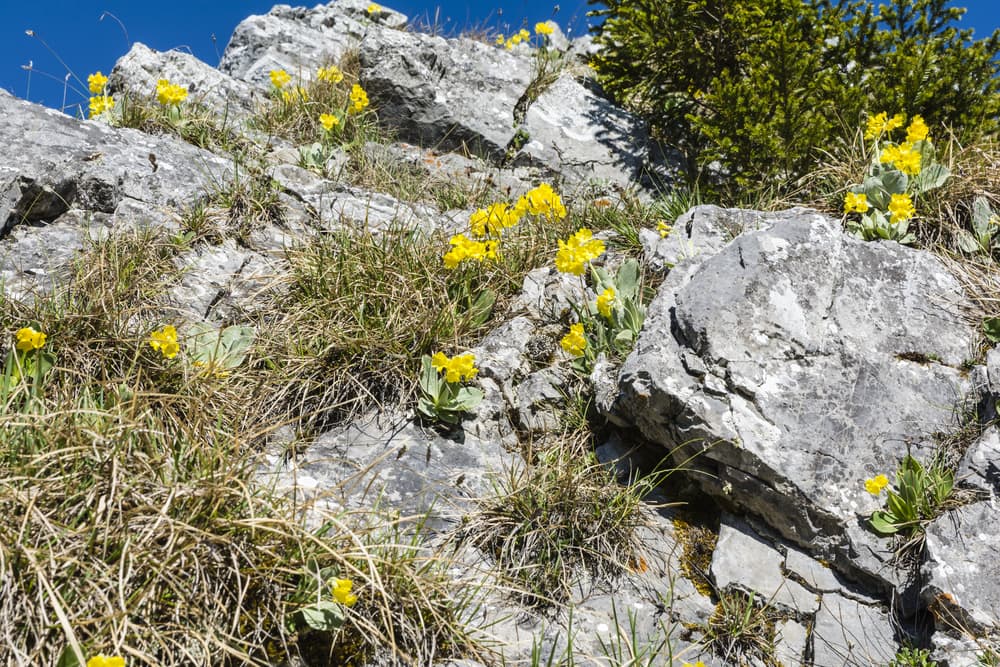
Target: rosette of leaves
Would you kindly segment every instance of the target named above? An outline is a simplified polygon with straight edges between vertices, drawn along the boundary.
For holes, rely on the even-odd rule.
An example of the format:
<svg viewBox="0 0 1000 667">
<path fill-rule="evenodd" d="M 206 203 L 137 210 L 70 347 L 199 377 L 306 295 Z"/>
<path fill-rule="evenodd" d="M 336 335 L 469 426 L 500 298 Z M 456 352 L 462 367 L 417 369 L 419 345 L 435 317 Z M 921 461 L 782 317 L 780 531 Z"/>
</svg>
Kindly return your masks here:
<svg viewBox="0 0 1000 667">
<path fill-rule="evenodd" d="M 433 367 L 431 356 L 423 355 L 421 360 L 422 368 L 420 379 L 420 394 L 417 405 L 418 412 L 426 418 L 452 424 L 458 424 L 461 420 L 463 413 L 470 412 L 480 404 L 484 397 L 483 391 L 477 388 L 465 386 L 458 382 L 449 382 Z"/>
<path fill-rule="evenodd" d="M 977 196 L 973 202 L 972 211 L 972 232 L 961 230 L 956 238 L 961 250 L 970 254 L 977 253 L 990 254 L 1000 245 L 1000 241 L 997 237 L 1000 230 L 1000 217 L 994 213 L 987 199 L 982 196 Z"/>
<path fill-rule="evenodd" d="M 954 474 L 940 466 L 934 465 L 927 467 L 908 454 L 901 463 L 897 472 L 896 485 L 888 491 L 885 509 L 875 511 L 870 518 L 870 524 L 874 530 L 883 535 L 891 535 L 901 531 L 913 532 L 919 529 L 923 523 L 930 520 L 940 513 L 954 486 Z"/>
<path fill-rule="evenodd" d="M 331 567 L 319 568 L 315 563 L 311 563 L 309 571 L 300 584 L 294 600 L 301 603 L 313 598 L 313 601 L 300 607 L 286 617 L 286 627 L 292 632 L 308 629 L 323 633 L 333 633 L 344 624 L 346 611 L 343 605 L 325 595 L 326 583 L 334 580 L 338 573 L 337 568 Z"/>
<path fill-rule="evenodd" d="M 186 342 L 187 353 L 194 366 L 205 369 L 209 375 L 225 375 L 243 363 L 255 338 L 255 331 L 249 326 L 230 326 L 220 330 L 208 324 L 198 322 L 189 329 Z"/>
</svg>

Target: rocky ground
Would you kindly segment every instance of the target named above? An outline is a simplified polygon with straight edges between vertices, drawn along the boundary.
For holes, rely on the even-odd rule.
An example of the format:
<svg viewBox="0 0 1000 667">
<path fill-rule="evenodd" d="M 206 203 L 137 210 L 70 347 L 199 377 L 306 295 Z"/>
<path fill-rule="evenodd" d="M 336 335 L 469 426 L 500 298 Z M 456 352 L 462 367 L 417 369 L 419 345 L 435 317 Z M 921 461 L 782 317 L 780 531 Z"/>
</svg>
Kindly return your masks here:
<svg viewBox="0 0 1000 667">
<path fill-rule="evenodd" d="M 905 645 L 925 645 L 940 666 L 990 665 L 988 644 L 1000 634 L 1000 471 L 1000 436 L 990 421 L 1000 390 L 1000 356 L 980 354 L 974 307 L 949 267 L 931 253 L 891 243 L 867 243 L 845 234 L 840 221 L 808 209 L 765 212 L 699 206 L 684 213 L 662 237 L 652 216 L 637 238 L 643 268 L 658 284 L 633 351 L 620 362 L 604 360 L 583 383 L 593 398 L 597 458 L 626 481 L 665 460 L 673 471 L 647 495 L 631 558 L 616 570 L 581 571 L 552 605 L 531 604 L 502 583 L 487 549 L 459 548 L 453 566 L 458 578 L 491 582 L 468 621 L 491 637 L 497 664 L 662 665 L 677 664 L 887 665 Z M 349 179 L 346 152 L 330 154 L 321 169 L 304 169 L 297 142 L 265 132 L 253 119 L 270 94 L 269 72 L 280 68 L 301 78 L 350 56 L 391 144 L 362 147 L 382 163 L 403 165 L 421 178 L 514 199 L 542 181 L 554 182 L 570 207 L 594 201 L 625 207 L 629 187 L 645 202 L 671 189 L 677 160 L 653 145 L 639 119 L 607 102 L 585 72 L 586 42 L 562 39 L 558 70 L 540 87 L 537 50 L 525 45 L 509 51 L 484 42 L 410 33 L 405 17 L 386 8 L 372 15 L 360 0 L 341 0 L 311 9 L 282 6 L 240 23 L 217 69 L 179 52 L 157 53 L 138 43 L 114 66 L 109 85 L 115 95 L 148 96 L 162 77 L 186 86 L 189 96 L 257 145 L 279 215 L 247 230 L 185 247 L 175 258 L 180 277 L 163 302 L 179 323 L 252 324 L 261 304 L 282 291 L 291 270 L 287 250 L 339 229 L 408 230 L 425 235 L 461 231 L 475 206 L 449 208 L 440 201 L 410 201 Z M 539 463 L 523 452 L 560 435 L 579 380 L 556 348 L 573 304 L 593 297 L 549 264 L 531 270 L 503 316 L 474 348 L 484 401 L 454 429 L 433 428 L 415 418 L 411 405 L 375 405 L 346 422 L 327 424 L 302 446 L 293 428 L 273 430 L 257 469 L 256 482 L 321 508 L 381 508 L 423 518 L 422 538 L 429 547 L 452 543 L 497 493 L 497 479 L 530 473 Z M 0 280 L 9 301 L 29 301 L 58 287 L 87 240 L 148 227 L 183 233 L 185 217 L 197 201 L 217 203 L 228 184 L 248 176 L 234 152 L 196 147 L 171 133 L 146 132 L 67 116 L 0 93 L 0 136 L 5 158 L 0 165 Z M 883 502 L 865 490 L 865 479 L 893 473 L 907 452 L 925 461 L 944 448 L 951 454 L 962 501 L 926 525 L 926 547 L 899 555 L 902 540 L 879 536 L 866 521 Z M 482 663 L 465 658 L 437 664 L 470 667 Z M 610 267 L 623 259 L 618 249 L 601 260 Z"/>
</svg>

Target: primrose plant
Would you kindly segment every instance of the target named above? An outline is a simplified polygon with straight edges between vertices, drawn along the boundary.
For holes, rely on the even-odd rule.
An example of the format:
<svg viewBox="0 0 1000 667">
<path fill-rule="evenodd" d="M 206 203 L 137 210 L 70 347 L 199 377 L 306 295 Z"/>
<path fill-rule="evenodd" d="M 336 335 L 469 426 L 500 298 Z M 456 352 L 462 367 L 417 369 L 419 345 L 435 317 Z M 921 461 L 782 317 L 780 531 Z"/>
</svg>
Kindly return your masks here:
<svg viewBox="0 0 1000 667">
<path fill-rule="evenodd" d="M 888 487 L 885 507 L 872 513 L 870 524 L 875 531 L 883 535 L 891 535 L 901 532 L 913 533 L 919 531 L 923 524 L 939 514 L 954 487 L 954 474 L 940 465 L 925 466 L 908 454 L 902 461 L 896 475 L 896 484 L 893 488 L 884 474 L 865 481 L 866 490 L 877 497 Z"/>
<path fill-rule="evenodd" d="M 906 244 L 915 243 L 916 237 L 908 231 L 910 223 L 916 214 L 915 201 L 920 195 L 943 185 L 950 176 L 950 170 L 936 160 L 934 146 L 928 135 L 929 129 L 919 114 L 914 116 L 906 130 L 905 140 L 897 142 L 892 140 L 892 133 L 904 126 L 905 114 L 897 114 L 891 118 L 884 112 L 869 118 L 864 138 L 866 142 L 871 141 L 872 159 L 863 183 L 850 185 L 844 201 L 844 211 L 848 218 L 846 223 L 847 231 L 864 240 L 891 240 Z"/>
<path fill-rule="evenodd" d="M 423 355 L 422 360 L 422 371 L 420 379 L 420 395 L 417 406 L 418 412 L 426 418 L 452 424 L 460 423 L 463 413 L 473 411 L 483 400 L 484 394 L 482 390 L 474 387 L 465 386 L 463 383 L 473 379 L 478 373 L 474 355 L 470 353 L 455 356 L 450 358 L 442 352 L 437 352 L 432 356 Z"/>
<path fill-rule="evenodd" d="M 973 202 L 972 209 L 972 233 L 964 230 L 960 231 L 957 240 L 962 251 L 970 254 L 977 253 L 990 254 L 1000 246 L 1000 216 L 993 212 L 988 200 L 982 196 L 977 196 Z"/>
</svg>

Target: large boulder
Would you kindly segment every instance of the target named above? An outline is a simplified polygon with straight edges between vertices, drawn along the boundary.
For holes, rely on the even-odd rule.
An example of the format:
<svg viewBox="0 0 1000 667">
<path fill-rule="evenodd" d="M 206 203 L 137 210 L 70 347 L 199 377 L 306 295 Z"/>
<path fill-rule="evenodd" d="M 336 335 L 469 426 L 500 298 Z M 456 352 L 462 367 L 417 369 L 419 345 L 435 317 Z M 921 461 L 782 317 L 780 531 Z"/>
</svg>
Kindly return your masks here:
<svg viewBox="0 0 1000 667">
<path fill-rule="evenodd" d="M 309 9 L 276 4 L 267 15 L 253 15 L 245 19 L 237 26 L 218 66 L 221 71 L 232 76 L 265 88 L 270 87 L 269 72 L 274 69 L 283 69 L 294 76 L 310 79 L 319 66 L 338 62 L 347 51 L 355 47 L 368 31 L 404 28 L 407 22 L 406 16 L 382 6 L 377 12 L 370 13 L 366 10 L 371 3 L 367 0 L 341 0 Z"/>
<path fill-rule="evenodd" d="M 470 39 L 450 39 L 424 34 L 389 31 L 371 31 L 360 44 L 361 79 L 383 123 L 397 130 L 401 139 L 441 150 L 464 148 L 484 157 L 496 160 L 503 159 L 516 134 L 514 109 L 531 80 L 531 62 L 529 58 Z"/>
<path fill-rule="evenodd" d="M 145 97 L 155 96 L 157 82 L 162 78 L 187 89 L 189 94 L 188 101 L 204 104 L 212 112 L 217 115 L 218 121 L 228 120 L 232 129 L 232 121 L 243 120 L 253 114 L 255 105 L 260 99 L 260 92 L 253 86 L 223 73 L 189 54 L 174 50 L 158 52 L 140 43 L 135 43 L 129 52 L 118 60 L 109 77 L 109 87 L 116 92 L 124 92 Z"/>
<path fill-rule="evenodd" d="M 892 474 L 908 450 L 919 458 L 929 455 L 933 433 L 955 428 L 954 405 L 970 388 L 963 365 L 972 352 L 977 333 L 960 315 L 968 304 L 958 282 L 933 255 L 891 243 L 866 243 L 842 233 L 839 223 L 809 210 L 752 215 L 699 206 L 677 221 L 671 243 L 684 249 L 650 306 L 642 334 L 621 372 L 617 417 L 638 427 L 644 436 L 709 474 L 694 476 L 706 491 L 763 519 L 784 537 L 829 560 L 854 577 L 888 589 L 901 583 L 889 560 L 886 543 L 864 528 L 866 518 L 881 502 L 865 491 L 864 480 L 880 473 Z M 749 221 L 755 228 L 720 246 L 727 232 Z"/>
<path fill-rule="evenodd" d="M 62 113 L 20 100 L 0 91 L 0 113 L 5 121 L 0 127 L 0 142 L 5 148 L 5 158 L 0 165 L 0 252 L 0 279 L 7 293 L 22 297 L 35 289 L 46 289 L 85 241 L 88 227 L 105 228 L 120 224 L 132 226 L 176 224 L 178 211 L 198 200 L 231 173 L 231 162 L 172 137 L 148 135 L 134 130 L 113 128 L 100 121 L 79 121 Z"/>
</svg>

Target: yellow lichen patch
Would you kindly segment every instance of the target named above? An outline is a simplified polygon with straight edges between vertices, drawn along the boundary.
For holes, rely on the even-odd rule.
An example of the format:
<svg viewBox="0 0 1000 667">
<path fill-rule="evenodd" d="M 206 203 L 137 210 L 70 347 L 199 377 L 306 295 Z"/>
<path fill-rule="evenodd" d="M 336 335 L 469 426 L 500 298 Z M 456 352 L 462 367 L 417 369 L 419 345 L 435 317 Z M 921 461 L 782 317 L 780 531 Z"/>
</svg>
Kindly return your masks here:
<svg viewBox="0 0 1000 667">
<path fill-rule="evenodd" d="M 717 533 L 704 526 L 693 525 L 681 518 L 675 517 L 673 521 L 675 536 L 682 549 L 680 564 L 681 573 L 692 582 L 697 590 L 704 595 L 711 596 L 713 592 L 712 585 L 708 577 L 711 561 L 718 537 Z"/>
</svg>

